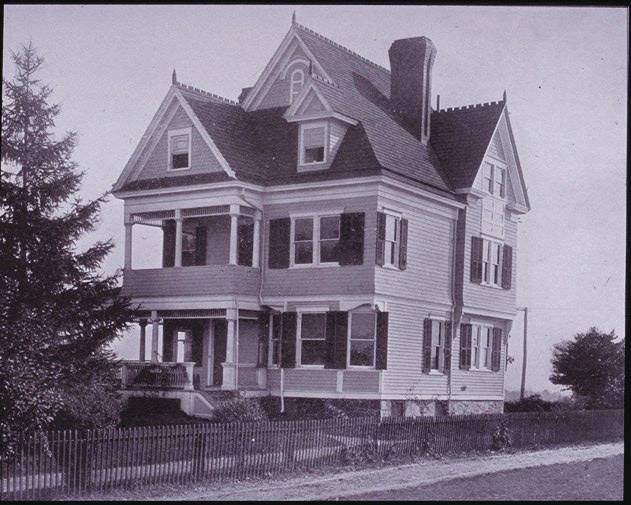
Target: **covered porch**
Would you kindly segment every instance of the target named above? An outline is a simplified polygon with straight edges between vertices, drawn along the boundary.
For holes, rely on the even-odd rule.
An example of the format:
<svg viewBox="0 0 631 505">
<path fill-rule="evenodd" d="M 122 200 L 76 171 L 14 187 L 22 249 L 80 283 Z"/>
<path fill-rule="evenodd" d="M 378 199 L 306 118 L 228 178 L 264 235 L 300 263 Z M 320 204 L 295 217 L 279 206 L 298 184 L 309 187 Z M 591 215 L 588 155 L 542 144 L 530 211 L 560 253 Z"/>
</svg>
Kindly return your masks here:
<svg viewBox="0 0 631 505">
<path fill-rule="evenodd" d="M 122 362 L 122 388 L 127 391 L 140 390 L 211 391 L 236 391 L 241 390 L 254 391 L 266 389 L 266 369 L 263 356 L 263 337 L 260 330 L 259 312 L 254 310 L 240 310 L 232 309 L 196 309 L 192 310 L 154 310 L 139 318 L 137 322 L 140 330 L 138 360 L 127 360 Z"/>
</svg>

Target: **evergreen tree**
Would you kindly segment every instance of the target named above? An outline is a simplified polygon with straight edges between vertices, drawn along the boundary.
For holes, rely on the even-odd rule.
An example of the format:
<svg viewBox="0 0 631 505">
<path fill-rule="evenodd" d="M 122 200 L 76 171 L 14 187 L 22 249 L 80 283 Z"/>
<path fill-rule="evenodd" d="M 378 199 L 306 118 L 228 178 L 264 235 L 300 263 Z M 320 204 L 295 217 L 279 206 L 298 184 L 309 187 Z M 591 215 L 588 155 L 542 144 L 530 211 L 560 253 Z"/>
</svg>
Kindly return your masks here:
<svg viewBox="0 0 631 505">
<path fill-rule="evenodd" d="M 70 131 L 57 141 L 53 134 L 60 107 L 47 102 L 53 90 L 36 78 L 43 61 L 31 44 L 17 53 L 11 53 L 17 72 L 12 80 L 3 79 L 3 88 L 0 196 L 0 357 L 0 444 L 6 451 L 18 431 L 48 428 L 55 419 L 81 421 L 82 425 L 102 425 L 116 418 L 114 406 L 116 362 L 107 347 L 125 326 L 131 315 L 127 300 L 119 295 L 118 275 L 105 276 L 99 272 L 100 265 L 113 246 L 112 241 L 99 241 L 84 251 L 76 251 L 77 239 L 94 229 L 105 196 L 84 203 L 76 197 L 83 175 L 71 158 L 77 135 Z"/>
<path fill-rule="evenodd" d="M 601 332 L 596 328 L 592 327 L 587 332 L 576 334 L 573 340 L 564 341 L 554 346 L 552 359 L 553 373 L 550 377 L 550 381 L 554 384 L 566 385 L 574 394 L 577 399 L 585 401 L 588 408 L 622 408 L 624 401 L 625 356 L 624 339 L 617 341 L 614 331 L 607 333 Z"/>
</svg>

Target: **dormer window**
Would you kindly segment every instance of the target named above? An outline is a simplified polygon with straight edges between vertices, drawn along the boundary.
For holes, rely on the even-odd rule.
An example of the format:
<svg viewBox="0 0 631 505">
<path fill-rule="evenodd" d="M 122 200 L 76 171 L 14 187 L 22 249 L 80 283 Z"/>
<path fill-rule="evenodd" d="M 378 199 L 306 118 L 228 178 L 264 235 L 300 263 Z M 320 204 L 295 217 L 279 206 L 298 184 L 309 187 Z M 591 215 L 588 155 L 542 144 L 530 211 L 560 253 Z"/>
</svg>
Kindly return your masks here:
<svg viewBox="0 0 631 505">
<path fill-rule="evenodd" d="M 300 93 L 304 85 L 305 76 L 304 75 L 304 71 L 301 69 L 296 69 L 291 73 L 290 80 L 290 103 L 293 103 L 295 99 Z"/>
<path fill-rule="evenodd" d="M 301 125 L 300 148 L 300 165 L 308 165 L 324 163 L 326 160 L 326 143 L 327 127 L 326 123 L 320 123 L 308 126 Z"/>
<path fill-rule="evenodd" d="M 168 136 L 168 147 L 169 145 L 168 166 L 169 170 L 182 170 L 190 168 L 191 138 L 191 128 L 184 128 L 186 129 L 170 130 Z"/>
</svg>

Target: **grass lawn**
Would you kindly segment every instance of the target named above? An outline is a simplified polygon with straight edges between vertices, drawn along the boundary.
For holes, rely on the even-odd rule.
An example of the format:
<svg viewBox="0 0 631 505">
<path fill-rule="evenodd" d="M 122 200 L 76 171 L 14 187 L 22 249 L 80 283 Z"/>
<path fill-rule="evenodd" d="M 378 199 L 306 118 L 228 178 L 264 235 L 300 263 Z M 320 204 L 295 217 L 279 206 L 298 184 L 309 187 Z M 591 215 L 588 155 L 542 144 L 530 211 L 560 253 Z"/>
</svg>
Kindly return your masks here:
<svg viewBox="0 0 631 505">
<path fill-rule="evenodd" d="M 342 498 L 344 500 L 375 500 L 382 501 L 405 500 L 506 500 L 528 501 L 541 500 L 623 500 L 623 455 L 613 457 L 575 463 L 553 465 L 542 467 L 528 468 L 466 478 L 460 478 L 428 485 L 388 491 L 359 494 Z"/>
</svg>

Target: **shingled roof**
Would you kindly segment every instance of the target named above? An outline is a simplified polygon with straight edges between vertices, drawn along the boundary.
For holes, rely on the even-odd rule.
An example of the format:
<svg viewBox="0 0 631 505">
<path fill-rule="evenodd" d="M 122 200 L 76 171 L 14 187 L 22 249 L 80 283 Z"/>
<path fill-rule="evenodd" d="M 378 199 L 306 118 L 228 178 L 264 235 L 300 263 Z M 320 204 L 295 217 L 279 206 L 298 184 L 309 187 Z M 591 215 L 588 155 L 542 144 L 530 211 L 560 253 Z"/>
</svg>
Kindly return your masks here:
<svg viewBox="0 0 631 505">
<path fill-rule="evenodd" d="M 349 127 L 330 167 L 322 172 L 297 173 L 298 124 L 285 121 L 283 115 L 287 107 L 256 110 L 247 112 L 237 103 L 186 85 L 175 84 L 236 175 L 238 179 L 264 185 L 272 185 L 366 176 L 386 173 L 452 198 L 454 189 L 471 186 L 504 106 L 502 102 L 432 112 L 430 145 L 423 145 L 390 106 L 390 71 L 297 23 L 292 27 L 335 84 L 329 84 L 316 80 L 315 84 L 335 111 L 358 120 L 358 125 Z M 218 178 L 218 174 L 208 174 L 208 177 L 183 175 L 129 182 L 121 190 L 143 189 L 210 182 Z"/>
</svg>

